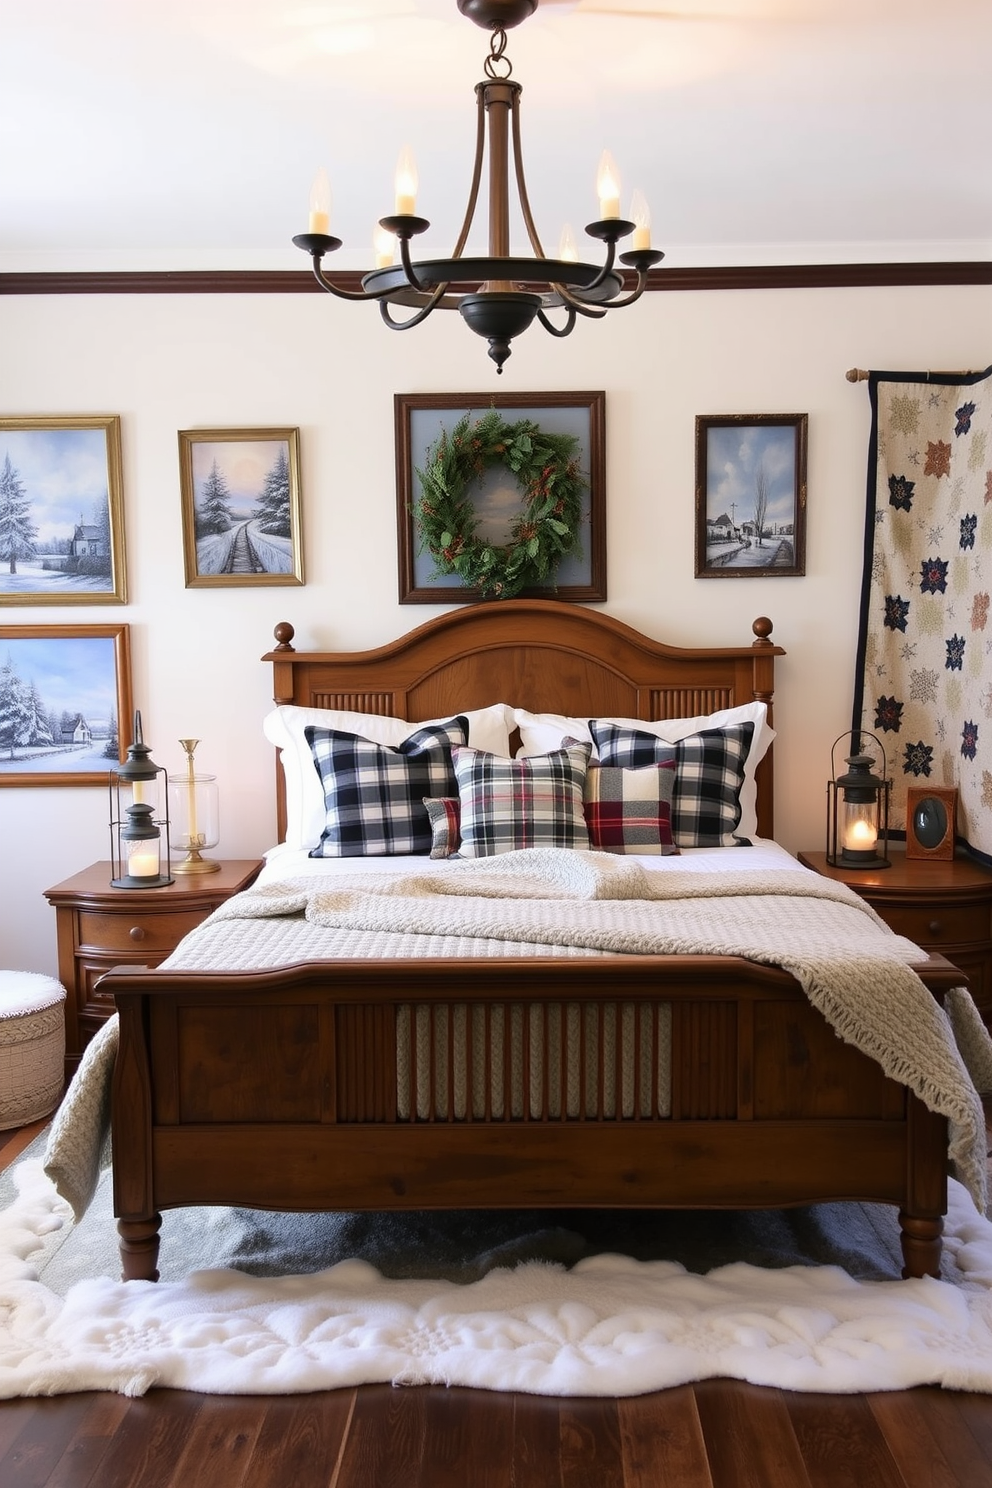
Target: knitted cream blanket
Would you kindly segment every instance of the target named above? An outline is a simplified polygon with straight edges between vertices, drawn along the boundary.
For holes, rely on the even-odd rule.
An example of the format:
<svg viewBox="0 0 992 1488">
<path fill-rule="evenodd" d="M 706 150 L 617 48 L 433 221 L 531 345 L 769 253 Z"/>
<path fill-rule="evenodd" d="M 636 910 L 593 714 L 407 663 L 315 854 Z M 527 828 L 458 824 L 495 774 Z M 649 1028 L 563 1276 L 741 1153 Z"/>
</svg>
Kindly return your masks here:
<svg viewBox="0 0 992 1488">
<path fill-rule="evenodd" d="M 403 955 L 422 937 L 425 955 L 471 954 L 471 946 L 505 945 L 509 955 L 555 953 L 734 954 L 789 970 L 841 1037 L 863 1051 L 950 1122 L 950 1151 L 957 1175 L 982 1211 L 986 1203 L 985 1125 L 978 1089 L 992 1092 L 992 1042 L 967 991 L 958 988 L 939 1007 L 909 964 L 926 959 L 918 947 L 891 933 L 874 911 L 849 890 L 802 869 L 699 874 L 674 868 L 648 873 L 634 860 L 594 852 L 531 849 L 484 859 L 449 860 L 396 875 L 336 875 L 330 883 L 305 876 L 255 887 L 229 900 L 187 937 L 167 964 L 178 969 L 248 969 L 270 959 L 232 922 L 276 918 L 292 929 L 276 959 L 281 963 L 330 956 L 384 955 L 392 941 Z M 82 1214 L 95 1188 L 108 1124 L 109 1080 L 116 1051 L 116 1018 L 93 1041 L 53 1124 L 46 1167 L 63 1196 Z M 307 944 L 308 922 L 320 945 Z"/>
<path fill-rule="evenodd" d="M 760 872 L 751 870 L 702 875 L 686 871 L 647 872 L 633 859 L 573 850 L 529 849 L 484 859 L 448 861 L 407 874 L 370 881 L 369 875 L 336 877 L 330 885 L 307 879 L 286 880 L 246 891 L 219 908 L 209 922 L 302 913 L 311 924 L 356 932 L 359 956 L 362 934 L 396 933 L 509 941 L 546 947 L 570 945 L 600 952 L 655 955 L 735 955 L 790 971 L 841 1038 L 859 1048 L 950 1123 L 950 1153 L 955 1172 L 984 1211 L 987 1182 L 984 1116 L 976 1085 L 992 1091 L 992 1044 L 968 994 L 962 991 L 945 1014 L 910 966 L 926 957 L 912 942 L 893 934 L 875 912 L 851 890 L 802 869 Z"/>
</svg>

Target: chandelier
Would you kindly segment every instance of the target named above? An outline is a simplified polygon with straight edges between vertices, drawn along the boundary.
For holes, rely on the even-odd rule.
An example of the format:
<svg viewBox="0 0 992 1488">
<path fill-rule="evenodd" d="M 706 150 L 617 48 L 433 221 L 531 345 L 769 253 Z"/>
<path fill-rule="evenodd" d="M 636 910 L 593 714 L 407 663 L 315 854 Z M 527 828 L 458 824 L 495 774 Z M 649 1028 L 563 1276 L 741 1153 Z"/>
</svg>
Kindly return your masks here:
<svg viewBox="0 0 992 1488">
<path fill-rule="evenodd" d="M 341 246 L 341 240 L 329 234 L 330 191 L 326 176 L 320 171 L 311 193 L 309 231 L 292 238 L 295 245 L 310 254 L 319 286 L 341 299 L 379 302 L 381 317 L 391 329 L 406 330 L 422 323 L 435 309 L 457 309 L 468 326 L 489 342 L 488 354 L 501 374 L 513 340 L 537 320 L 553 337 L 569 336 L 579 317 L 602 318 L 609 310 L 633 304 L 646 289 L 649 270 L 665 256 L 650 246 L 650 225 L 646 205 L 638 192 L 633 221 L 620 218 L 618 177 L 609 156 L 603 155 L 598 180 L 600 218 L 586 225 L 585 233 L 606 245 L 605 259 L 600 266 L 580 262 L 572 244 L 563 241 L 557 258 L 547 258 L 534 224 L 525 183 L 520 142 L 520 84 L 511 80 L 512 67 L 505 53 L 507 31 L 532 15 L 539 0 L 457 0 L 459 11 L 492 34 L 485 66 L 486 80 L 477 84 L 477 136 L 472 182 L 463 223 L 451 258 L 413 260 L 410 242 L 429 228 L 429 221 L 415 214 L 416 174 L 406 151 L 397 172 L 395 214 L 380 219 L 376 243 L 376 268 L 363 275 L 361 291 L 336 285 L 323 269 L 323 257 Z M 488 256 L 462 256 L 475 215 L 487 146 L 489 197 Z M 516 257 L 509 254 L 510 206 L 509 173 L 511 150 L 518 203 L 534 257 Z M 624 273 L 617 263 L 636 272 L 636 284 L 626 295 Z M 633 233 L 633 249 L 617 255 L 618 242 Z M 414 311 L 405 318 L 394 316 L 394 306 Z M 547 311 L 565 312 L 555 321 Z M 398 244 L 400 264 L 392 262 Z"/>
</svg>

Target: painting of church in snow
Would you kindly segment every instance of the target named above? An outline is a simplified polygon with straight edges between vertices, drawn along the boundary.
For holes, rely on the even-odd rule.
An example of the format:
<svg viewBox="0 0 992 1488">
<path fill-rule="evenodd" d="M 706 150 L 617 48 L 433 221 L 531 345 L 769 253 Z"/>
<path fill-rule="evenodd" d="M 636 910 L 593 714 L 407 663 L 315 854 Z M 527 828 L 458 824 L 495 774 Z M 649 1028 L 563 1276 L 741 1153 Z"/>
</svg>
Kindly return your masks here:
<svg viewBox="0 0 992 1488">
<path fill-rule="evenodd" d="M 113 416 L 70 419 L 51 417 L 0 419 L 0 604 L 57 604 L 122 602 L 126 599 L 123 544 L 120 419 Z"/>
<path fill-rule="evenodd" d="M 303 584 L 300 520 L 299 444 L 297 429 L 179 431 L 186 587 L 237 585 Z"/>
</svg>

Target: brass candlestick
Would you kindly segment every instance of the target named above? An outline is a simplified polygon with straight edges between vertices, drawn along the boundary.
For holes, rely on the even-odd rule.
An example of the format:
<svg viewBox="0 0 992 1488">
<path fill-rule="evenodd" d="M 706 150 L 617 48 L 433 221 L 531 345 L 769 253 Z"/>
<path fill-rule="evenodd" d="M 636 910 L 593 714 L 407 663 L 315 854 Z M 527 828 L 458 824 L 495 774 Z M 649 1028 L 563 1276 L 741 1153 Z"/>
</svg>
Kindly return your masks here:
<svg viewBox="0 0 992 1488">
<path fill-rule="evenodd" d="M 175 873 L 187 874 L 220 871 L 220 862 L 202 856 L 201 849 L 218 841 L 215 826 L 216 812 L 214 776 L 196 776 L 194 765 L 194 752 L 199 739 L 180 739 L 180 744 L 186 755 L 187 768 L 184 782 L 175 781 L 174 786 L 180 794 L 180 801 L 185 807 L 187 856 L 173 868 Z M 211 792 L 208 802 L 209 833 L 201 829 L 197 800 L 197 785 Z M 183 834 L 179 832 L 180 843 Z"/>
</svg>

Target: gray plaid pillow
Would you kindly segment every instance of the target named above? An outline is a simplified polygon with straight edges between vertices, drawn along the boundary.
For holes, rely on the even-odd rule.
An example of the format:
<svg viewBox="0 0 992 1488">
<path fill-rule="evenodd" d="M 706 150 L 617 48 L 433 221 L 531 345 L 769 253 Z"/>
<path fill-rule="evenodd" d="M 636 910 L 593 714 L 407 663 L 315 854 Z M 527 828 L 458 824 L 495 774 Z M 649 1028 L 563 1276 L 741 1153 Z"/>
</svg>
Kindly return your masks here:
<svg viewBox="0 0 992 1488">
<path fill-rule="evenodd" d="M 741 819 L 740 793 L 744 783 L 745 767 L 754 734 L 754 723 L 744 722 L 694 734 L 670 744 L 644 731 L 634 730 L 592 719 L 589 724 L 601 765 L 638 768 L 675 760 L 676 770 L 672 801 L 672 825 L 674 840 L 682 848 L 750 845 L 750 839 L 734 835 Z"/>
<path fill-rule="evenodd" d="M 452 760 L 453 748 L 467 743 L 468 722 L 460 715 L 444 723 L 428 725 L 414 731 L 396 747 L 378 744 L 348 732 L 309 726 L 304 730 L 325 793 L 325 825 L 319 844 L 309 852 L 311 857 L 335 857 L 416 854 L 430 854 L 433 832 L 423 798 L 454 795 L 457 789 Z"/>
<path fill-rule="evenodd" d="M 453 755 L 460 807 L 461 856 L 482 857 L 537 846 L 589 849 L 589 837 L 583 810 L 583 793 L 591 745 L 582 742 L 542 755 L 511 760 L 471 748 L 455 748 Z"/>
</svg>

